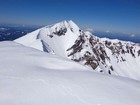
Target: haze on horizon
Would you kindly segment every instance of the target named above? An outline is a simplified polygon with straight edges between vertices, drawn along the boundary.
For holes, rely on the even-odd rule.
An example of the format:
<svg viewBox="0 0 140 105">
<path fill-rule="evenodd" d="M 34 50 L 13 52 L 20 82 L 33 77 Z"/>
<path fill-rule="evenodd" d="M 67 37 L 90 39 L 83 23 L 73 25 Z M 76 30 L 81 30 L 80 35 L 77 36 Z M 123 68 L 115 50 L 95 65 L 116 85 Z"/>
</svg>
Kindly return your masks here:
<svg viewBox="0 0 140 105">
<path fill-rule="evenodd" d="M 51 24 L 64 20 L 72 20 L 78 24 L 79 26 L 84 27 L 93 28 L 94 30 L 98 30 L 120 32 L 127 33 L 140 34 L 140 0 L 88 0 L 1 0 L 0 5 L 0 23 L 22 24 L 47 25 Z"/>
</svg>

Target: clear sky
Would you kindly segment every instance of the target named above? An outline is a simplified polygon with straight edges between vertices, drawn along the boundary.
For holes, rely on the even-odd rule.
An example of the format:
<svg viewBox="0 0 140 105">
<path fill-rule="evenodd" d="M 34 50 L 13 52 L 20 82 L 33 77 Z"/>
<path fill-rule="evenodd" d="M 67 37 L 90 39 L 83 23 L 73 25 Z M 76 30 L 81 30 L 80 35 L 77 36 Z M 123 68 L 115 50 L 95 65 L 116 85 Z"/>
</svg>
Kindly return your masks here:
<svg viewBox="0 0 140 105">
<path fill-rule="evenodd" d="M 80 27 L 87 27 L 92 28 L 96 30 L 107 30 L 119 32 L 130 33 L 140 34 L 140 0 L 0 0 L 0 23 L 7 23 L 24 24 L 45 25 L 51 24 L 64 20 L 72 20 L 77 23 Z"/>
</svg>

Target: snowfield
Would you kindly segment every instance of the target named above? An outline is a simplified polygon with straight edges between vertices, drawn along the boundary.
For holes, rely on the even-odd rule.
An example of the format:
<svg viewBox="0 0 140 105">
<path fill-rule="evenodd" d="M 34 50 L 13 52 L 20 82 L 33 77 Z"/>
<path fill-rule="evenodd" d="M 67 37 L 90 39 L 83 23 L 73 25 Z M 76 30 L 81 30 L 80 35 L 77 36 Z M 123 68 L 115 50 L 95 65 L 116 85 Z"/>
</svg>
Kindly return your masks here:
<svg viewBox="0 0 140 105">
<path fill-rule="evenodd" d="M 130 79 L 117 76 L 113 76 L 94 72 L 93 70 L 88 69 L 82 65 L 73 61 L 63 58 L 58 57 L 58 56 L 40 51 L 18 44 L 14 42 L 0 42 L 0 100 L 0 105 L 140 105 L 140 82 L 135 80 Z"/>
</svg>

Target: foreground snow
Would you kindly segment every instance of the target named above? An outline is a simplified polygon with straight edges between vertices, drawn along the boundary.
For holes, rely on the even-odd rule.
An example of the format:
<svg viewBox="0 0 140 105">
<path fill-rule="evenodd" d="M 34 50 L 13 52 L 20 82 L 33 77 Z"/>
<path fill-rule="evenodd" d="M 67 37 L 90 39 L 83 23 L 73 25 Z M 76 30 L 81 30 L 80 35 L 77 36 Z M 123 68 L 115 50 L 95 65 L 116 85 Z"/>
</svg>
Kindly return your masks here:
<svg viewBox="0 0 140 105">
<path fill-rule="evenodd" d="M 83 66 L 79 64 L 69 60 L 58 57 L 54 55 L 49 54 L 30 48 L 17 44 L 13 42 L 0 42 L 0 100 L 0 105 L 139 105 L 140 103 L 139 96 L 140 98 L 140 82 L 133 80 L 125 78 L 100 74 L 96 73 L 91 70 L 89 70 Z"/>
</svg>

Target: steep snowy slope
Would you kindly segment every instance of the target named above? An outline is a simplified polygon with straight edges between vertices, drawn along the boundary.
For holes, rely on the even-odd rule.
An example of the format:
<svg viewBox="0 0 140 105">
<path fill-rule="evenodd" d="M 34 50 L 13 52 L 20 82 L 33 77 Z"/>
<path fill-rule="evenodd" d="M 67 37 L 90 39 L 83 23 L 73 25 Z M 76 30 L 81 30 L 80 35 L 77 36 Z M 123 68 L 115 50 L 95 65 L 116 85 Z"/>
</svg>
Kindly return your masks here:
<svg viewBox="0 0 140 105">
<path fill-rule="evenodd" d="M 78 26 L 74 23 L 71 21 L 65 21 L 49 26 L 39 29 L 37 31 L 30 33 L 25 36 L 23 36 L 23 37 L 16 40 L 15 41 L 27 46 L 33 47 L 40 50 L 55 53 L 55 54 L 60 56 L 63 57 L 67 57 L 67 53 L 66 50 L 72 46 L 80 34 L 79 30 L 80 30 Z M 42 42 L 42 47 L 41 45 Z"/>
<path fill-rule="evenodd" d="M 128 77 L 135 79 L 140 80 L 140 69 L 139 71 L 140 65 L 140 44 L 136 44 L 131 42 L 127 42 L 118 40 L 112 40 L 105 38 L 99 38 L 93 35 L 89 32 L 85 32 L 80 29 L 73 21 L 65 21 L 39 29 L 37 31 L 30 33 L 14 41 L 24 45 L 28 46 L 47 52 L 54 54 L 55 54 L 64 58 L 68 58 L 75 61 L 80 63 L 99 72 L 108 73 L 106 74 L 111 74 Z"/>
<path fill-rule="evenodd" d="M 79 64 L 64 58 L 61 58 L 55 55 L 49 54 L 27 47 L 25 47 L 16 43 L 10 42 L 0 42 L 0 100 L 0 105 L 139 105 L 140 103 L 139 96 L 140 98 L 140 82 L 126 78 L 119 77 L 100 74 L 88 69 L 83 66 Z"/>
</svg>

